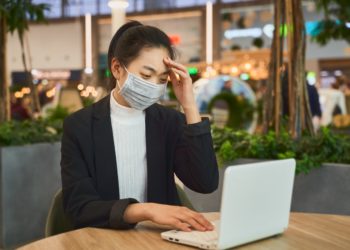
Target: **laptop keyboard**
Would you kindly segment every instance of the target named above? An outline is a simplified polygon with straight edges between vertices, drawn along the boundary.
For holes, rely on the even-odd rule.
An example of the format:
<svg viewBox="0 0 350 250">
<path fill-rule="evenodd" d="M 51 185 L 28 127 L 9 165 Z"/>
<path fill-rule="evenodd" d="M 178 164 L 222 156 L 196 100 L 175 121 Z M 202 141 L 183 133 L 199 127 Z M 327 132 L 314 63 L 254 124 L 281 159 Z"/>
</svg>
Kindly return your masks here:
<svg viewBox="0 0 350 250">
<path fill-rule="evenodd" d="M 218 237 L 217 231 L 213 230 L 215 231 L 200 232 L 196 231 L 191 232 L 191 238 L 198 240 L 196 241 L 209 242 L 215 241 L 219 238 Z"/>
</svg>

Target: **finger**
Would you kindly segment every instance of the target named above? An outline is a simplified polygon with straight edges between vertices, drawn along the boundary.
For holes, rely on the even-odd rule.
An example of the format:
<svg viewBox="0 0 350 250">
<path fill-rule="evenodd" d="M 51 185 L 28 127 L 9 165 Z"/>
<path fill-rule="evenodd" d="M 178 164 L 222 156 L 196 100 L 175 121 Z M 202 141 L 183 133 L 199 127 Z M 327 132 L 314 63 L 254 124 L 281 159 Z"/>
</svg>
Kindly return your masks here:
<svg viewBox="0 0 350 250">
<path fill-rule="evenodd" d="M 195 230 L 202 231 L 206 231 L 206 227 L 203 226 L 194 219 L 192 218 L 186 221 L 186 222 L 190 224 Z"/>
<path fill-rule="evenodd" d="M 208 230 L 213 230 L 214 228 L 210 221 L 207 220 L 203 215 L 199 213 L 193 212 L 195 214 L 193 215 L 197 222 L 199 223 Z"/>
<path fill-rule="evenodd" d="M 172 226 L 182 231 L 188 232 L 193 231 L 190 229 L 190 225 L 186 223 L 182 222 L 179 220 L 175 220 L 173 224 L 170 226 Z"/>
<path fill-rule="evenodd" d="M 173 68 L 170 70 L 176 73 L 181 77 L 184 79 L 187 79 L 191 77 L 187 74 L 187 71 L 186 73 L 175 68 Z"/>
<path fill-rule="evenodd" d="M 192 214 L 188 212 L 183 212 L 183 211 L 177 215 L 177 218 L 183 222 L 183 223 L 187 223 L 196 230 L 201 231 L 205 231 L 206 229 L 206 228 L 196 221 Z"/>
<path fill-rule="evenodd" d="M 205 217 L 199 213 L 193 211 L 185 207 L 183 207 L 182 211 L 178 213 L 178 218 L 184 222 L 188 223 L 195 229 L 200 231 L 211 230 L 211 223 L 205 219 Z"/>
<path fill-rule="evenodd" d="M 198 223 L 204 227 L 209 230 L 212 230 L 214 228 L 210 221 L 208 221 L 204 215 L 200 213 L 194 211 L 190 209 L 186 208 L 187 215 L 195 219 Z"/>
<path fill-rule="evenodd" d="M 178 80 L 176 75 L 174 71 L 172 70 L 170 70 L 169 75 L 172 83 L 176 85 L 178 84 Z"/>
</svg>

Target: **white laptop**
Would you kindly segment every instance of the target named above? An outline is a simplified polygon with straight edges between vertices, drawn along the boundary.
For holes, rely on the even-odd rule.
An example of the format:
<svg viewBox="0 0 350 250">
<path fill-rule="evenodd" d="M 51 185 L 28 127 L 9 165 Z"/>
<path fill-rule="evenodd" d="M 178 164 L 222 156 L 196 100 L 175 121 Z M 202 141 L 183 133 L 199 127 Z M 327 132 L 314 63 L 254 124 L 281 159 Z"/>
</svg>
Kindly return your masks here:
<svg viewBox="0 0 350 250">
<path fill-rule="evenodd" d="M 178 243 L 185 244 L 205 249 L 224 249 L 233 247 L 282 233 L 288 228 L 295 169 L 295 159 L 287 159 L 285 160 L 280 160 L 238 165 L 228 167 L 225 172 L 221 203 L 220 220 L 212 222 L 215 226 L 215 231 L 202 232 L 198 231 L 186 232 L 175 230 L 167 231 L 160 234 L 163 239 Z"/>
</svg>

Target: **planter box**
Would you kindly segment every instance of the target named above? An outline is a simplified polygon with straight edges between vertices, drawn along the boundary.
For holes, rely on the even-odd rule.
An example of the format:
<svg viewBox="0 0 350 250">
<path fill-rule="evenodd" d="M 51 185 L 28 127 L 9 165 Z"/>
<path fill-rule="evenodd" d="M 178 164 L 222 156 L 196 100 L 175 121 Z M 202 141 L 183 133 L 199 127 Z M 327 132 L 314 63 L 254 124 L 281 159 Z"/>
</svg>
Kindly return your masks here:
<svg viewBox="0 0 350 250">
<path fill-rule="evenodd" d="M 6 147 L 0 148 L 0 169 L 1 173 L 0 204 L 0 248 L 9 248 L 35 240 L 44 237 L 46 219 L 52 198 L 57 190 L 61 187 L 60 166 L 60 143 L 55 143 L 51 144 L 45 143 L 30 145 Z"/>
<path fill-rule="evenodd" d="M 348 164 L 324 163 L 320 168 L 314 169 L 308 174 L 299 174 L 295 179 L 292 203 L 292 211 L 300 212 L 323 213 L 331 214 L 350 215 L 350 165 Z"/>
<path fill-rule="evenodd" d="M 329 214 L 335 214 L 350 215 L 350 165 L 344 164 L 325 163 L 319 168 L 311 170 L 309 174 L 300 174 L 295 176 L 291 210 L 295 212 L 326 213 Z M 219 186 L 217 190 L 210 194 L 203 194 L 197 193 L 185 187 L 184 190 L 196 210 L 200 212 L 213 212 L 220 211 L 220 206 L 224 173 L 226 166 L 231 165 L 235 165 L 263 161 L 256 159 L 239 159 L 221 168 L 219 168 Z"/>
</svg>

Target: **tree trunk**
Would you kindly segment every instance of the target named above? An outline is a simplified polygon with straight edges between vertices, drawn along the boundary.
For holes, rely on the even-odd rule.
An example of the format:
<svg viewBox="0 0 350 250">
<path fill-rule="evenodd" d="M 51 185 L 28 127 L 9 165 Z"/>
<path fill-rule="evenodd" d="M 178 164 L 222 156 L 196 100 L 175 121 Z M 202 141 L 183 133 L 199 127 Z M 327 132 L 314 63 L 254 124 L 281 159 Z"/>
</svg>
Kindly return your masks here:
<svg viewBox="0 0 350 250">
<path fill-rule="evenodd" d="M 5 121 L 9 121 L 11 117 L 10 105 L 9 88 L 8 82 L 7 79 L 7 71 L 6 62 L 7 64 L 6 55 L 7 33 L 7 25 L 6 20 L 3 15 L 2 17 L 0 14 L 0 123 Z"/>
<path fill-rule="evenodd" d="M 279 34 L 280 19 L 279 18 L 280 13 L 279 2 L 277 2 L 274 7 L 275 16 L 274 21 L 275 26 L 274 35 L 272 42 L 271 51 L 271 58 L 269 66 L 269 74 L 266 91 L 264 98 L 263 122 L 263 133 L 267 133 L 271 126 L 275 125 L 275 119 L 274 112 L 275 108 L 274 105 L 275 95 L 276 97 L 275 90 L 275 84 L 277 80 L 276 70 L 279 66 L 279 62 L 276 58 L 278 53 L 277 49 L 280 43 Z"/>
<path fill-rule="evenodd" d="M 275 110 L 275 115 L 274 122 L 275 130 L 277 137 L 280 133 L 281 123 L 281 107 L 282 101 L 281 96 L 282 98 L 281 85 L 281 61 L 283 61 L 281 57 L 282 56 L 283 58 L 283 42 L 281 38 L 280 29 L 280 25 L 276 25 L 275 31 L 276 29 L 275 35 L 277 35 L 276 40 L 276 58 L 277 64 L 276 62 L 274 69 L 275 73 L 275 89 L 274 94 L 275 104 L 274 102 Z M 281 20 L 281 18 L 283 15 L 283 7 L 281 1 L 277 1 L 276 3 L 276 7 L 277 11 L 275 15 L 275 24 L 276 22 L 280 24 Z"/>
<path fill-rule="evenodd" d="M 292 55 L 290 57 L 293 63 L 293 67 L 292 75 L 294 76 L 296 89 L 294 98 L 295 98 L 296 107 L 295 114 L 295 122 L 293 128 L 293 136 L 296 138 L 300 138 L 302 134 L 302 131 L 306 130 L 313 135 L 314 131 L 312 124 L 312 120 L 308 95 L 307 91 L 305 69 L 305 59 L 306 39 L 306 35 L 303 16 L 301 0 L 293 0 L 291 5 L 293 16 L 292 20 L 293 28 L 293 32 L 289 35 L 293 36 L 294 44 L 291 51 Z"/>
<path fill-rule="evenodd" d="M 300 44 L 298 53 L 300 58 L 299 62 L 299 68 L 300 76 L 299 74 L 301 88 L 302 110 L 302 130 L 307 130 L 310 134 L 314 135 L 315 133 L 312 121 L 312 115 L 311 111 L 310 104 L 306 82 L 305 65 L 306 43 L 306 34 L 303 15 L 302 8 L 302 4 L 300 0 L 297 0 L 295 4 L 295 12 L 296 20 L 295 24 L 296 28 L 296 32 L 298 33 L 298 40 Z"/>
<path fill-rule="evenodd" d="M 34 113 L 35 112 L 40 112 L 41 110 L 38 93 L 36 88 L 33 82 L 33 78 L 31 73 L 31 69 L 29 69 L 27 65 L 25 52 L 24 43 L 24 34 L 22 34 L 18 33 L 19 38 L 21 47 L 21 52 L 22 60 L 25 72 L 27 82 L 31 91 L 32 103 Z"/>
<path fill-rule="evenodd" d="M 295 94 L 294 75 L 291 73 L 294 72 L 294 68 L 293 70 L 294 64 L 291 62 L 294 62 L 293 53 L 292 54 L 294 42 L 293 37 L 294 36 L 289 35 L 287 36 L 288 58 L 288 62 L 289 62 L 286 69 L 288 72 L 288 102 L 289 100 L 288 106 L 289 124 L 288 122 L 289 129 L 289 131 L 293 136 L 295 133 L 294 127 L 295 123 L 295 119 L 296 105 Z M 292 32 L 291 31 L 293 27 L 293 15 L 292 6 L 290 1 L 286 1 L 286 25 L 288 32 Z"/>
<path fill-rule="evenodd" d="M 300 138 L 303 130 L 307 130 L 309 133 L 314 134 L 307 90 L 305 71 L 305 56 L 306 38 L 303 15 L 302 11 L 301 0 L 285 0 L 281 1 L 275 1 L 274 10 L 274 16 L 275 30 L 271 50 L 270 71 L 266 94 L 265 92 L 263 130 L 265 134 L 273 124 L 277 136 L 279 135 L 281 127 L 282 103 L 284 100 L 281 85 L 281 67 L 283 63 L 283 50 L 285 35 L 287 31 L 288 59 L 288 64 L 285 69 L 288 73 L 288 77 L 287 81 L 288 101 L 289 131 L 294 138 Z"/>
</svg>

